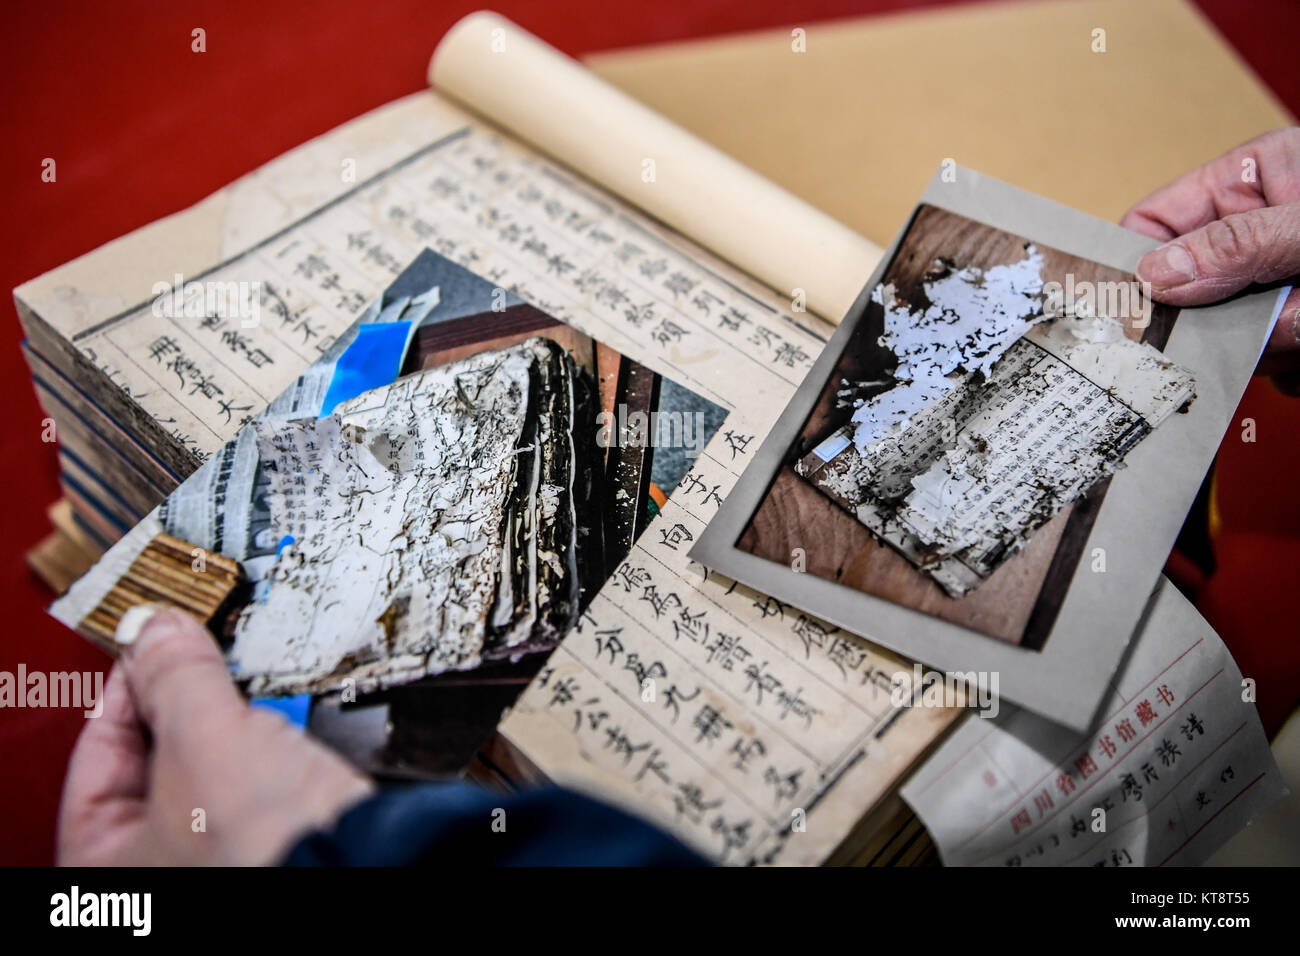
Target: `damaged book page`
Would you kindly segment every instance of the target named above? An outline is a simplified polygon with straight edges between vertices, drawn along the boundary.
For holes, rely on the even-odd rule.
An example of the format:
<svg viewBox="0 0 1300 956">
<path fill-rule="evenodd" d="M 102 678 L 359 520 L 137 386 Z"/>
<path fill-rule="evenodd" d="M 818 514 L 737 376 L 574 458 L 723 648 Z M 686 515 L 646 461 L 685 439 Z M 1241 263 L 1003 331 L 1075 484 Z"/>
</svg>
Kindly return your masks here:
<svg viewBox="0 0 1300 956">
<path fill-rule="evenodd" d="M 343 403 L 327 418 L 283 422 L 255 421 L 261 464 L 271 478 L 266 498 L 273 529 L 286 536 L 260 596 L 240 615 L 230 655 L 234 676 L 259 695 L 333 689 L 343 673 L 364 690 L 552 646 L 576 619 L 581 595 L 577 560 L 579 528 L 592 534 L 592 478 L 575 472 L 575 460 L 590 468 L 590 455 L 575 455 L 574 442 L 593 433 L 591 395 L 577 396 L 588 420 L 574 414 L 576 367 L 561 347 L 537 337 L 509 349 L 494 350 L 407 377 Z M 285 634 L 302 635 L 286 645 Z"/>
<path fill-rule="evenodd" d="M 679 483 L 725 416 L 724 409 L 649 370 L 426 249 L 336 344 L 136 528 L 52 609 L 58 617 L 78 627 L 118 570 L 160 532 L 239 561 L 251 584 L 251 599 L 224 627 L 232 676 L 258 696 L 329 692 L 344 686 L 363 693 L 440 674 L 520 661 L 556 645 L 672 489 Z"/>
<path fill-rule="evenodd" d="M 1257 360 L 1278 305 L 1278 293 L 1264 293 L 1215 307 L 1181 311 L 1153 303 L 1132 270 L 1152 241 L 970 171 L 938 176 L 720 512 L 690 554 L 708 567 L 935 667 L 997 679 L 1006 698 L 1080 730 L 1088 726 Z"/>
<path fill-rule="evenodd" d="M 942 279 L 927 279 L 924 289 L 938 325 L 964 345 L 937 353 L 933 335 L 910 335 L 905 331 L 914 314 L 894 300 L 891 286 L 878 287 L 891 297 L 885 322 L 907 341 L 905 349 L 891 345 L 911 371 L 906 384 L 867 399 L 852 398 L 862 383 L 848 384 L 836 395 L 840 406 L 856 405 L 851 423 L 817 446 L 795 466 L 796 472 L 848 509 L 876 536 L 893 547 L 956 599 L 979 585 L 1061 509 L 1120 468 L 1127 453 L 1155 427 L 1195 398 L 1191 373 L 1164 360 L 1157 348 L 1126 339 L 1122 323 L 1104 315 L 1048 318 L 1038 300 L 1043 284 L 1018 281 L 1013 268 L 955 272 L 941 263 Z M 916 387 L 918 366 L 927 370 L 919 380 L 935 383 L 891 406 L 893 422 L 882 428 L 879 410 L 884 398 Z M 973 317 L 1003 334 L 990 344 L 951 328 Z M 1022 263 L 1036 279 L 1043 257 L 1032 245 Z M 968 297 L 940 289 L 946 281 L 967 287 Z M 937 324 L 920 317 L 920 329 Z"/>
<path fill-rule="evenodd" d="M 994 718 L 971 717 L 952 734 L 903 787 L 902 795 L 924 821 L 946 865 L 1023 866 L 1123 866 L 1196 865 L 1287 792 L 1253 703 L 1243 700 L 1242 676 L 1221 640 L 1173 585 L 1162 578 L 1146 622 L 1134 640 L 1128 661 L 1117 675 L 1102 718 L 1083 736 L 1021 709 L 1008 707 Z"/>
</svg>

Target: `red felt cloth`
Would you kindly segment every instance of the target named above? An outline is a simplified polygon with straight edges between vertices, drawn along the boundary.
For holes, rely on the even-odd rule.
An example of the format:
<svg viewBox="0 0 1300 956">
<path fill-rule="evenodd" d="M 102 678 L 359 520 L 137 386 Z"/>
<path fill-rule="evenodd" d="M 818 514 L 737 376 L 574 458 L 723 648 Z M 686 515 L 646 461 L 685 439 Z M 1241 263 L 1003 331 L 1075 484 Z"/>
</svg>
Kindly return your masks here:
<svg viewBox="0 0 1300 956">
<path fill-rule="evenodd" d="M 428 58 L 437 37 L 478 3 L 399 0 L 359 4 L 346 0 L 171 2 L 81 0 L 75 3 L 7 5 L 0 30 L 3 94 L 0 122 L 5 216 L 0 282 L 7 289 L 165 214 L 181 209 L 285 150 L 391 99 L 422 88 Z M 1290 580 L 1294 575 L 1300 507 L 1295 491 L 1300 402 L 1275 399 L 1261 383 L 1250 392 L 1240 414 L 1257 418 L 1259 443 L 1226 442 L 1220 491 L 1224 506 L 1223 567 L 1206 587 L 1206 610 L 1249 673 L 1259 674 L 1262 710 L 1274 721 L 1294 699 L 1297 672 Z M 54 447 L 40 444 L 41 416 L 18 345 L 22 333 L 10 306 L 0 346 L 0 402 L 8 423 L 0 432 L 0 506 L 3 510 L 0 593 L 6 617 L 0 671 L 104 669 L 105 656 L 43 615 L 50 596 L 28 571 L 22 556 L 50 530 L 43 509 L 59 495 Z M 940 5 L 942 0 L 803 0 L 796 10 L 776 0 L 549 0 L 498 0 L 493 7 L 571 54 L 833 18 Z M 0 863 L 47 863 L 53 859 L 54 824 L 64 765 L 83 718 L 76 710 L 3 710 L 0 721 Z M 1200 5 L 1293 112 L 1300 112 L 1300 73 L 1294 69 L 1294 48 L 1279 38 L 1300 35 L 1300 7 L 1289 0 L 1200 0 Z M 190 53 L 190 30 L 206 29 L 207 54 Z M 40 181 L 43 158 L 57 159 L 57 184 Z"/>
</svg>

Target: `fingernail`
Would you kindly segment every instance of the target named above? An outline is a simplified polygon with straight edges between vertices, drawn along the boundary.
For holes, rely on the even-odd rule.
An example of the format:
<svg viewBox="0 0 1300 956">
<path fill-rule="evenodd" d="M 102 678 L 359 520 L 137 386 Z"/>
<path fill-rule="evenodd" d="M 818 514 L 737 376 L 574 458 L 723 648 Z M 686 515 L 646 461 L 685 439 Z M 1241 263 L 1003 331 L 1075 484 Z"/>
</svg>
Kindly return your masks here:
<svg viewBox="0 0 1300 956">
<path fill-rule="evenodd" d="M 1165 290 L 1186 284 L 1196 279 L 1196 269 L 1195 262 L 1185 248 L 1175 243 L 1169 243 L 1143 256 L 1138 265 L 1137 272 L 1139 279 L 1149 283 L 1155 290 Z"/>
<path fill-rule="evenodd" d="M 115 643 L 124 647 L 129 647 L 137 640 L 144 627 L 155 614 L 162 609 L 162 605 L 155 603 L 148 603 L 134 606 L 128 609 L 121 618 L 115 632 Z"/>
</svg>

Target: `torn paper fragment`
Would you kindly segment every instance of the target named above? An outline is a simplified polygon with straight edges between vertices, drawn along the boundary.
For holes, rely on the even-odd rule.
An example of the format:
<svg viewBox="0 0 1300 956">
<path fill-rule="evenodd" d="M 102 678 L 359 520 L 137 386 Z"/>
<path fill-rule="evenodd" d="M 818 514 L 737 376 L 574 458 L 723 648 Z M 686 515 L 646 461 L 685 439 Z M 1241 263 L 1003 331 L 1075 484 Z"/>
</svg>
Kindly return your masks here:
<svg viewBox="0 0 1300 956">
<path fill-rule="evenodd" d="M 234 676 L 258 695 L 321 692 L 351 679 L 362 692 L 554 644 L 578 613 L 573 434 L 594 425 L 574 422 L 573 383 L 577 370 L 567 352 L 547 340 L 532 339 L 512 348 L 490 351 L 404 378 L 341 403 L 330 416 L 308 421 L 255 421 L 263 469 L 270 478 L 267 503 L 276 532 L 291 537 L 239 621 L 229 657 Z"/>
<path fill-rule="evenodd" d="M 1196 865 L 1286 792 L 1254 704 L 1242 701 L 1242 676 L 1223 643 L 1176 588 L 1163 578 L 1112 693 L 1090 733 L 1082 735 L 1004 702 L 995 718 L 969 717 L 902 788 L 902 796 L 922 818 L 946 865 L 1019 866 Z"/>
<path fill-rule="evenodd" d="M 1195 397 L 1192 375 L 1167 361 L 1159 351 L 1092 324 L 1088 335 L 1079 336 L 1073 319 L 1038 325 L 1009 347 L 982 379 L 971 376 L 913 417 L 902 431 L 876 442 L 864 455 L 857 443 L 824 441 L 797 465 L 797 471 L 852 512 L 878 537 L 895 548 L 953 597 L 960 597 L 986 579 L 1061 509 L 1122 467 L 1126 454 L 1153 429 Z M 828 462 L 824 451 L 844 445 Z M 835 433 L 843 438 L 854 425 Z"/>
<path fill-rule="evenodd" d="M 884 331 L 878 343 L 892 350 L 898 361 L 893 387 L 863 402 L 855 411 L 853 439 L 860 453 L 867 454 L 874 443 L 898 432 L 914 414 L 934 402 L 963 380 L 961 373 L 987 372 L 1015 341 L 1044 318 L 1042 306 L 1042 252 L 1028 243 L 1023 260 L 982 270 L 973 266 L 959 269 L 944 260 L 936 260 L 923 284 L 922 301 L 915 304 L 900 300 L 892 283 L 878 285 L 871 298 L 884 309 Z"/>
</svg>

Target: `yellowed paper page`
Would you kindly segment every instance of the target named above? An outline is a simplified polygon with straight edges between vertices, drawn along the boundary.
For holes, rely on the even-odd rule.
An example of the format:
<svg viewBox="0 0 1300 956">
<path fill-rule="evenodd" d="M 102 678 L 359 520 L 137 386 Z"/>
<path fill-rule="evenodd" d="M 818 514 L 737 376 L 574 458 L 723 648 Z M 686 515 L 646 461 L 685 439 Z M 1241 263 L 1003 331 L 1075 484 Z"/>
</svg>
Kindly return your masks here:
<svg viewBox="0 0 1300 956">
<path fill-rule="evenodd" d="M 679 231 L 785 296 L 789 300 L 804 298 L 810 311 L 838 323 L 882 255 L 879 247 L 612 86 L 581 65 L 500 16 L 478 12 L 463 19 L 442 39 L 430 64 L 430 79 L 435 89 L 466 104 L 519 137 Z"/>
<path fill-rule="evenodd" d="M 711 573 L 687 559 L 686 552 L 734 484 L 769 424 L 735 411 L 564 642 L 497 729 L 553 781 L 598 795 L 617 797 L 719 863 L 816 864 L 826 861 L 875 803 L 889 794 L 917 759 L 961 711 L 956 707 L 899 707 L 892 693 L 895 675 L 910 668 L 902 659 L 780 602 Z"/>
</svg>

